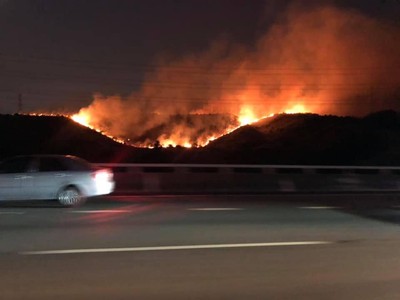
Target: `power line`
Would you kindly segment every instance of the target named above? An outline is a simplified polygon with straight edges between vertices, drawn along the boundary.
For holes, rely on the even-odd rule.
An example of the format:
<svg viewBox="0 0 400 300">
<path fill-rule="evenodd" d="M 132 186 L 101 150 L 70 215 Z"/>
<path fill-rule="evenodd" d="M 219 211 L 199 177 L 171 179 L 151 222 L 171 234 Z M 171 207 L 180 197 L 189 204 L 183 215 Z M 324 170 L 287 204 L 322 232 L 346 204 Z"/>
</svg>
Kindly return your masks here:
<svg viewBox="0 0 400 300">
<path fill-rule="evenodd" d="M 214 90 L 219 90 L 223 91 L 228 90 L 236 90 L 240 89 L 253 90 L 268 90 L 272 91 L 287 90 L 288 88 L 301 87 L 320 89 L 342 89 L 367 88 L 372 87 L 370 82 L 343 83 L 337 84 L 331 83 L 299 82 L 291 82 L 287 83 L 273 82 L 247 84 L 245 78 L 242 84 L 225 83 L 227 82 L 225 80 L 215 81 L 210 80 L 211 83 L 200 83 L 196 80 L 190 81 L 180 81 L 171 79 L 171 81 L 150 81 L 146 83 L 153 87 L 169 89 L 179 88 L 186 89 L 201 89 L 205 91 Z M 37 81 L 50 81 L 73 82 L 78 81 L 79 86 L 85 83 L 106 86 L 122 86 L 139 89 L 143 87 L 146 82 L 134 80 L 122 79 L 81 76 L 69 76 L 65 77 L 61 74 L 57 74 L 41 73 L 41 75 L 18 72 L 7 72 L 6 76 L 8 80 L 12 75 L 14 78 L 27 79 Z M 386 82 L 386 83 L 375 84 L 374 87 L 381 89 L 393 88 L 393 83 Z M 281 79 L 273 78 L 273 80 L 288 80 L 286 79 Z M 324 78 L 318 78 L 318 80 L 322 80 Z M 400 87 L 400 79 L 398 84 Z"/>
<path fill-rule="evenodd" d="M 84 60 L 58 59 L 30 56 L 13 56 L 2 54 L 0 54 L 4 61 L 13 62 L 25 63 L 29 62 L 34 63 L 44 63 L 69 67 L 84 67 L 96 69 L 113 69 L 130 68 L 132 67 L 136 69 L 130 71 L 156 71 L 160 69 L 181 72 L 187 71 L 191 73 L 196 73 L 217 74 L 221 75 L 226 74 L 230 74 L 234 71 L 239 69 L 245 72 L 259 72 L 269 74 L 274 74 L 284 72 L 298 73 L 311 71 L 330 72 L 363 72 L 369 70 L 385 70 L 388 68 L 370 67 L 341 67 L 334 68 L 330 67 L 322 68 L 321 67 L 313 69 L 307 68 L 275 68 L 277 67 L 264 68 L 266 67 L 258 68 L 251 67 L 243 68 L 242 61 L 228 67 L 217 67 L 210 63 L 207 67 L 187 66 L 179 66 L 166 63 L 167 64 L 142 64 L 135 62 L 126 61 L 122 63 Z M 389 68 L 400 70 L 400 66 L 392 66 Z"/>
<path fill-rule="evenodd" d="M 237 98 L 216 98 L 194 97 L 150 97 L 146 99 L 140 98 L 128 100 L 121 100 L 126 103 L 135 103 L 131 100 L 137 100 L 136 104 L 144 104 L 147 102 L 142 100 L 148 100 L 152 103 L 162 102 L 166 102 L 167 99 L 169 103 L 192 104 L 201 103 L 206 105 L 209 104 L 214 104 L 218 105 L 223 104 L 229 105 L 240 104 L 243 102 Z M 356 98 L 345 100 L 338 100 L 324 101 L 320 100 L 307 98 L 307 100 L 304 100 L 307 104 L 334 104 L 345 105 L 352 104 L 350 105 L 358 104 L 363 101 L 367 102 L 371 100 L 370 98 L 366 98 L 362 101 Z M 54 95 L 43 93 L 28 93 L 24 93 L 24 102 L 34 102 L 38 98 L 45 98 L 54 99 Z M 266 97 L 267 98 L 256 100 L 252 100 L 246 101 L 246 104 L 257 106 L 263 106 L 269 102 L 269 101 L 274 99 Z M 388 103 L 395 102 L 395 99 L 379 99 L 380 102 L 386 102 Z M 287 101 L 283 101 L 288 103 L 292 102 L 296 102 L 296 100 L 291 101 L 289 100 Z M 76 99 L 76 102 L 83 102 L 79 99 Z M 298 101 L 302 101 L 303 99 L 299 97 Z M 27 97 L 29 96 L 35 96 L 33 97 Z"/>
</svg>

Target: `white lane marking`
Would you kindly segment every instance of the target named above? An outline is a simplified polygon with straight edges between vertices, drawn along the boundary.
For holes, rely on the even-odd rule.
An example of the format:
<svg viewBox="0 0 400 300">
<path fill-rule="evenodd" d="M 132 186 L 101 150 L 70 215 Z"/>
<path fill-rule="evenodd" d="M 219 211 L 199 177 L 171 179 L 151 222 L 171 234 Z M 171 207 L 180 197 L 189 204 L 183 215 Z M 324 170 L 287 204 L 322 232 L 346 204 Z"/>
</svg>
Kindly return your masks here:
<svg viewBox="0 0 400 300">
<path fill-rule="evenodd" d="M 105 248 L 83 249 L 56 250 L 42 251 L 33 251 L 21 252 L 18 254 L 25 255 L 40 255 L 63 254 L 70 254 L 93 253 L 127 252 L 161 251 L 180 250 L 212 249 L 225 248 L 243 248 L 262 247 L 295 246 L 323 245 L 335 243 L 331 241 L 298 241 L 296 242 L 280 242 L 258 243 L 227 244 L 216 244 L 194 245 L 168 246 L 140 247 L 116 248 Z"/>
<path fill-rule="evenodd" d="M 304 209 L 309 209 L 318 210 L 322 210 L 327 209 L 325 210 L 334 209 L 339 209 L 342 207 L 334 206 L 302 206 L 304 207 L 299 207 L 297 208 Z"/>
<path fill-rule="evenodd" d="M 9 211 L 3 211 L 1 212 L 0 210 L 0 215 L 20 215 L 25 214 L 25 212 Z"/>
<path fill-rule="evenodd" d="M 234 211 L 245 210 L 242 208 L 231 208 L 227 207 L 225 208 L 221 207 L 221 208 L 216 207 L 212 208 L 213 207 L 209 208 L 190 208 L 187 210 L 194 211 Z"/>
<path fill-rule="evenodd" d="M 67 213 L 87 214 L 104 213 L 123 213 L 132 212 L 129 210 L 119 209 L 115 209 L 113 210 L 79 210 L 67 211 Z"/>
</svg>

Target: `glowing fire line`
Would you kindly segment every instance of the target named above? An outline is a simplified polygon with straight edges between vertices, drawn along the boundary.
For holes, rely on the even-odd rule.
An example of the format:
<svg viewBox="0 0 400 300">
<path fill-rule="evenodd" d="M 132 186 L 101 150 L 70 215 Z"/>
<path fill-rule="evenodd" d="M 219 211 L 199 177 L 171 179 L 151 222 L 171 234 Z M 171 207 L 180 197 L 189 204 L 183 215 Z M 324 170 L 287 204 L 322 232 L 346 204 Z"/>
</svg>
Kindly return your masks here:
<svg viewBox="0 0 400 300">
<path fill-rule="evenodd" d="M 276 113 L 271 113 L 262 117 L 257 117 L 252 107 L 247 106 L 243 106 L 239 113 L 238 120 L 239 125 L 230 127 L 225 129 L 224 133 L 217 135 L 211 135 L 207 138 L 205 142 L 197 144 L 195 145 L 202 147 L 207 145 L 211 142 L 221 137 L 230 133 L 243 126 L 255 123 L 263 119 L 272 117 L 276 115 Z M 74 121 L 82 125 L 97 131 L 107 136 L 120 143 L 126 144 L 128 142 L 110 135 L 92 125 L 91 120 L 90 114 L 86 111 L 81 111 L 69 117 Z M 171 137 L 164 137 L 160 136 L 158 142 L 160 147 L 175 147 L 179 146 L 187 148 L 191 148 L 195 146 L 187 141 L 181 140 L 175 140 Z M 289 107 L 280 113 L 288 114 L 305 113 L 309 112 L 304 105 L 299 103 Z M 154 148 L 154 145 L 134 145 L 141 147 Z"/>
</svg>

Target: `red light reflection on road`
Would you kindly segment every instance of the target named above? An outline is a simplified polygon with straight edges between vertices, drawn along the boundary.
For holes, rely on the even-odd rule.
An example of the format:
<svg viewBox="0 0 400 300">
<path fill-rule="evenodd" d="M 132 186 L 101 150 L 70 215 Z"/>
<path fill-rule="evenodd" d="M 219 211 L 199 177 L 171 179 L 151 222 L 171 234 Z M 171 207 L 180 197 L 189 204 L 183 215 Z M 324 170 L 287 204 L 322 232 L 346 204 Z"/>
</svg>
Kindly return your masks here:
<svg viewBox="0 0 400 300">
<path fill-rule="evenodd" d="M 119 219 L 125 218 L 128 216 L 133 216 L 141 214 L 155 209 L 160 205 L 155 204 L 147 205 L 143 205 L 131 204 L 133 205 L 128 205 L 120 207 L 117 209 L 96 210 L 86 211 L 82 210 L 81 212 L 84 214 L 80 219 L 84 221 L 89 221 L 95 223 L 107 223 Z"/>
</svg>

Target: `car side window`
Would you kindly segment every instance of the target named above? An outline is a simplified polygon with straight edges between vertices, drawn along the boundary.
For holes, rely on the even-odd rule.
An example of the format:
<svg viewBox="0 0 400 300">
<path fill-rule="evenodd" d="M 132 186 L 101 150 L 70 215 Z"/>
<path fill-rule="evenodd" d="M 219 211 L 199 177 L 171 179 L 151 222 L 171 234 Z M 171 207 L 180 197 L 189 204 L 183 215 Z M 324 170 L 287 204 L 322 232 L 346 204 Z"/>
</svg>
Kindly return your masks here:
<svg viewBox="0 0 400 300">
<path fill-rule="evenodd" d="M 39 172 L 51 172 L 64 171 L 68 170 L 64 164 L 60 161 L 60 159 L 53 157 L 42 157 L 41 159 L 40 157 Z"/>
<path fill-rule="evenodd" d="M 30 161 L 30 157 L 17 157 L 19 158 L 14 158 L 4 161 L 0 166 L 0 173 L 22 173 L 26 172 L 27 169 Z"/>
<path fill-rule="evenodd" d="M 89 163 L 84 160 L 77 158 L 68 157 L 70 158 L 63 157 L 63 163 L 68 166 L 68 170 L 69 169 L 72 171 L 91 171 L 93 168 L 90 163 Z"/>
</svg>

